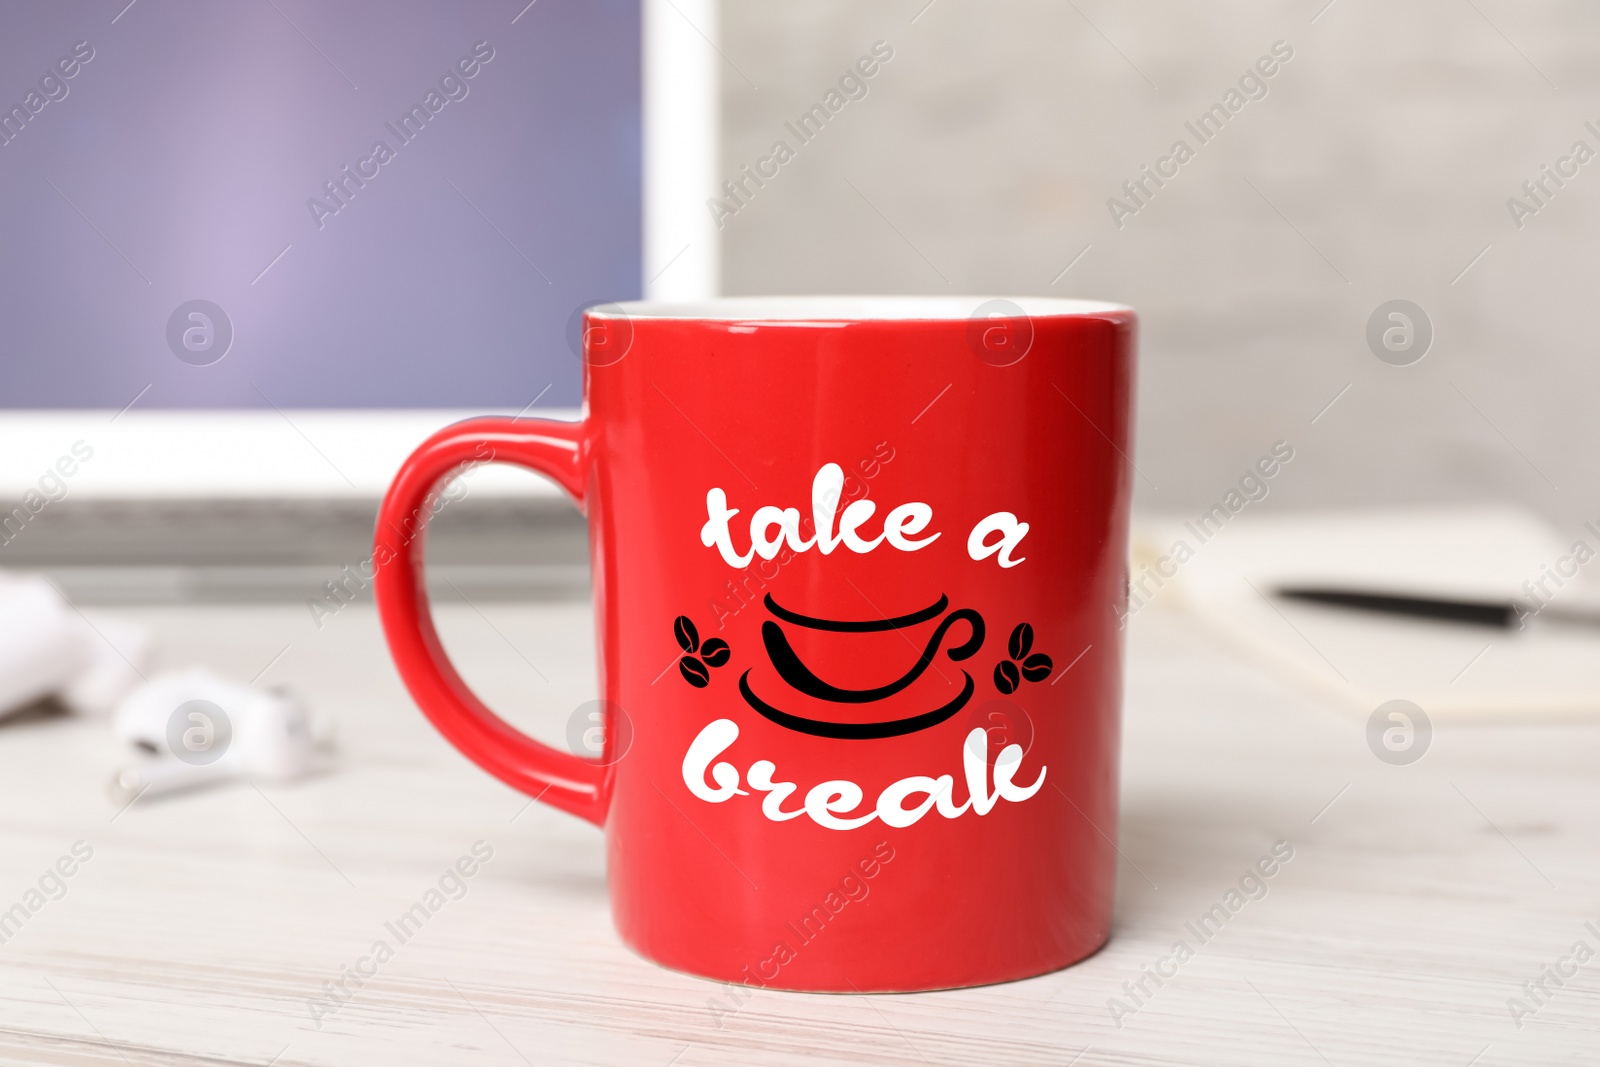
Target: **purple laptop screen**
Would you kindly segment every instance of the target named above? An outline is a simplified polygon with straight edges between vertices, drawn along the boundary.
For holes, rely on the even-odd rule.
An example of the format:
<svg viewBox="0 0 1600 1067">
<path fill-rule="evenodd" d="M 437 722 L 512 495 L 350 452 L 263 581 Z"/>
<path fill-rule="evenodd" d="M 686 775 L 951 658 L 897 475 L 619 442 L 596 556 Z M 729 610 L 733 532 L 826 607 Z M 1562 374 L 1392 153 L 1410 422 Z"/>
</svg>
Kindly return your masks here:
<svg viewBox="0 0 1600 1067">
<path fill-rule="evenodd" d="M 365 408 L 565 406 L 579 402 L 576 311 L 589 304 L 638 297 L 641 283 L 640 21 L 637 0 L 513 0 L 509 3 L 259 0 L 232 3 L 120 1 L 11 5 L 0 17 L 0 404 L 3 408 L 141 408 Z"/>
</svg>

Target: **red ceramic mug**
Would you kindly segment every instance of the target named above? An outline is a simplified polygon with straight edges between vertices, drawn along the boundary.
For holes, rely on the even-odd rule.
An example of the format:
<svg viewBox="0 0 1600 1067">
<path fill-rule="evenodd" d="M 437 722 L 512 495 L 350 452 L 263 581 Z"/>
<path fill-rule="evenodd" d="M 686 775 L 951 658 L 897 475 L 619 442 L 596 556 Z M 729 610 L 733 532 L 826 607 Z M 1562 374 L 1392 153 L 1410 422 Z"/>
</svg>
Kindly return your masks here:
<svg viewBox="0 0 1600 1067">
<path fill-rule="evenodd" d="M 584 419 L 576 423 L 484 417 L 438 432 L 405 462 L 384 502 L 378 526 L 376 597 L 390 648 L 410 693 L 447 740 L 505 783 L 605 828 L 613 916 L 625 942 L 651 961 L 713 979 L 801 991 L 906 991 L 974 985 L 1038 975 L 1092 954 L 1109 935 L 1114 890 L 1121 653 L 1119 618 L 1125 604 L 1134 313 L 1118 305 L 1045 299 L 742 298 L 687 305 L 632 303 L 593 309 L 585 317 Z M 521 465 L 554 479 L 588 516 L 604 707 L 613 709 L 604 760 L 589 760 L 548 747 L 512 729 L 476 698 L 446 659 L 428 614 L 418 525 L 442 480 L 484 459 Z"/>
</svg>

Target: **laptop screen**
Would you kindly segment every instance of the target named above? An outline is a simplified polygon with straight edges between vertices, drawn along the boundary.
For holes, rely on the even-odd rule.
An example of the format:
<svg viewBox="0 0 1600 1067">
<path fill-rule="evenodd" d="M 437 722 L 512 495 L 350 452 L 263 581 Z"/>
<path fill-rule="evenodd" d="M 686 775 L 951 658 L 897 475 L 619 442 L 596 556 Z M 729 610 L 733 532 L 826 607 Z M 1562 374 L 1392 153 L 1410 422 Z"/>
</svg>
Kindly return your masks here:
<svg viewBox="0 0 1600 1067">
<path fill-rule="evenodd" d="M 5 15 L 0 46 L 0 408 L 275 408 L 471 408 L 574 407 L 581 399 L 577 312 L 586 305 L 641 295 L 640 15 L 637 0 L 514 0 L 510 3 L 274 0 L 246 4 L 119 2 L 19 5 Z"/>
</svg>

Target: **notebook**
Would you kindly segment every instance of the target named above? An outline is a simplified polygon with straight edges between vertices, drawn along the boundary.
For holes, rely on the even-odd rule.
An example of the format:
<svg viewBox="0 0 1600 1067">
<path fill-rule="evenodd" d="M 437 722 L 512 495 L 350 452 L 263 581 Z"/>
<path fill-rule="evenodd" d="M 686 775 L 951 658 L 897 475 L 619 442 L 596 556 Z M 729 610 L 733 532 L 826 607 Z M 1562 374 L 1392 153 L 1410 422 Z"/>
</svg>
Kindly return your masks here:
<svg viewBox="0 0 1600 1067">
<path fill-rule="evenodd" d="M 1130 613 L 1173 607 L 1200 615 L 1216 634 L 1291 682 L 1328 695 L 1353 712 L 1366 714 L 1392 698 L 1413 701 L 1435 718 L 1589 714 L 1600 711 L 1600 627 L 1559 622 L 1533 611 L 1520 628 L 1505 629 L 1397 616 L 1287 600 L 1274 594 L 1285 587 L 1320 587 L 1463 600 L 1519 601 L 1537 609 L 1544 605 L 1600 609 L 1600 523 L 1560 531 L 1531 514 L 1505 506 L 1253 514 L 1210 520 L 1154 519 L 1136 523 L 1132 557 Z"/>
</svg>

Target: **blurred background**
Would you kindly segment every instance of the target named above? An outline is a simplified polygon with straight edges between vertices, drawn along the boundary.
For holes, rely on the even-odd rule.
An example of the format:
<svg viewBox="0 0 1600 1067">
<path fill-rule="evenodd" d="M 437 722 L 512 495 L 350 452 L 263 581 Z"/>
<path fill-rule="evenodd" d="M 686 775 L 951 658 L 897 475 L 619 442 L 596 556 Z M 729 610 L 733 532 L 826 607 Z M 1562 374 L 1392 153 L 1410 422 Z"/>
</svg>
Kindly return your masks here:
<svg viewBox="0 0 1600 1067">
<path fill-rule="evenodd" d="M 1284 506 L 1509 499 L 1566 522 L 1593 517 L 1595 430 L 1587 411 L 1600 371 L 1589 353 L 1597 189 L 1585 166 L 1519 227 L 1508 206 L 1579 140 L 1600 151 L 1591 48 L 1600 11 L 1579 2 L 1520 5 L 1488 0 L 1369 4 L 1349 0 L 1205 5 L 1157 2 L 819 4 L 779 5 L 733 0 L 723 5 L 722 172 L 753 162 L 879 38 L 896 49 L 864 100 L 852 103 L 722 230 L 727 293 L 852 291 L 1049 293 L 1123 300 L 1141 312 L 1138 430 L 1139 506 L 1184 511 L 1210 502 L 1276 439 L 1293 442 L 1298 458 L 1272 490 Z M 1433 347 L 1419 363 L 1399 368 L 1376 360 L 1364 337 L 1371 312 L 1394 298 L 1417 303 L 1433 322 Z M 1204 146 L 1188 129 L 1281 40 L 1294 55 Z M 1197 152 L 1135 213 L 1115 222 L 1106 202 L 1183 139 Z"/>
<path fill-rule="evenodd" d="M 0 98 L 21 107 L 0 118 L 7 246 L 3 261 L 8 359 L 0 370 L 0 398 L 10 407 L 120 409 L 137 399 L 140 410 L 210 408 L 397 408 L 525 405 L 570 406 L 580 399 L 576 361 L 559 356 L 568 319 L 584 304 L 638 294 L 640 283 L 640 48 L 637 4 L 608 1 L 531 7 L 512 27 L 492 5 L 411 4 L 385 9 L 284 4 L 148 4 L 128 7 L 112 24 L 99 3 L 18 9 L 8 14 L 0 66 L 12 76 Z M 211 326 L 188 318 L 199 299 Z"/>
</svg>

